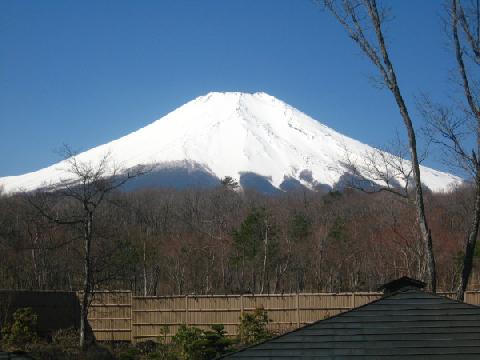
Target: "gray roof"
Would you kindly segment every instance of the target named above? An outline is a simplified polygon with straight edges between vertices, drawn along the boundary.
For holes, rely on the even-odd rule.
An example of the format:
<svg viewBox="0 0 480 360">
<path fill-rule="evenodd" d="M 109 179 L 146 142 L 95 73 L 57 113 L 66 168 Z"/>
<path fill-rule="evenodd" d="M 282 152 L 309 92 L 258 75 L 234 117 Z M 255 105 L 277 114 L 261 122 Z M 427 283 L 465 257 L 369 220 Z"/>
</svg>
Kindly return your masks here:
<svg viewBox="0 0 480 360">
<path fill-rule="evenodd" d="M 231 359 L 243 358 L 256 359 L 382 359 L 480 359 L 480 307 L 459 302 L 415 289 L 407 289 L 382 298 L 360 307 L 327 319 L 319 321 L 257 345 L 236 352 L 224 357 Z"/>
</svg>

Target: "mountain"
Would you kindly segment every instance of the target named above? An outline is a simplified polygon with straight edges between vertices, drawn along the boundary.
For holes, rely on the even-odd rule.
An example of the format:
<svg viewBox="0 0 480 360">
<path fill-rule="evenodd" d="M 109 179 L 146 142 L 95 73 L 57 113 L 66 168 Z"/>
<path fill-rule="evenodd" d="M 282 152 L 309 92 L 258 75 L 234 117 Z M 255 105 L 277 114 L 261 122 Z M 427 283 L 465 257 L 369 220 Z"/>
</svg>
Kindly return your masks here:
<svg viewBox="0 0 480 360">
<path fill-rule="evenodd" d="M 372 147 L 340 134 L 280 100 L 265 93 L 214 93 L 198 97 L 147 126 L 118 139 L 79 154 L 78 160 L 95 164 L 108 152 L 112 161 L 123 169 L 129 169 L 141 165 L 149 165 L 155 170 L 144 178 L 137 180 L 136 186 L 157 185 L 188 186 L 198 184 L 218 184 L 218 180 L 230 175 L 245 187 L 253 186 L 265 191 L 299 187 L 331 189 L 340 186 L 348 177 L 348 167 L 345 163 L 346 157 L 358 163 L 365 161 L 365 156 L 375 151 Z M 5 192 L 28 191 L 57 184 L 62 180 L 68 180 L 70 175 L 65 171 L 67 165 L 64 160 L 54 165 L 28 174 L 0 178 L 0 184 Z M 423 183 L 433 191 L 443 191 L 462 181 L 458 177 L 422 166 L 421 170 Z M 403 185 L 402 179 L 396 179 L 397 184 Z M 382 153 L 389 158 L 397 159 L 391 155 Z M 373 179 L 371 183 L 380 183 Z"/>
</svg>

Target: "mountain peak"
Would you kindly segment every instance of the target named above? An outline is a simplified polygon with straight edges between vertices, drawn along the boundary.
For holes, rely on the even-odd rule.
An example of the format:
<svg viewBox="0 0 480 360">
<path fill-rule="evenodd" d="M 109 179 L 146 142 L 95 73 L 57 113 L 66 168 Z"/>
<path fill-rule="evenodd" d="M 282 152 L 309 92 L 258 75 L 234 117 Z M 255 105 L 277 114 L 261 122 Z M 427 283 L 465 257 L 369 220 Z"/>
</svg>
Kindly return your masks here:
<svg viewBox="0 0 480 360">
<path fill-rule="evenodd" d="M 245 92 L 209 92 L 208 94 L 200 96 L 190 102 L 195 103 L 222 102 L 230 104 L 237 104 L 246 106 L 253 101 L 265 102 L 268 103 L 277 104 L 283 106 L 288 106 L 287 104 L 280 100 L 264 92 L 257 92 L 253 93 Z"/>
<path fill-rule="evenodd" d="M 202 99 L 206 98 L 206 99 L 214 97 L 237 97 L 235 98 L 247 97 L 251 96 L 252 97 L 265 97 L 274 98 L 274 97 L 266 93 L 261 91 L 252 93 L 250 92 L 237 92 L 233 91 L 229 92 L 230 91 L 223 92 L 213 91 L 203 95 L 196 98 L 198 99 Z"/>
<path fill-rule="evenodd" d="M 263 92 L 250 93 L 238 92 L 211 92 L 189 102 L 149 125 L 119 139 L 84 152 L 78 155 L 78 160 L 95 164 L 106 152 L 110 153 L 113 161 L 126 169 L 142 165 L 153 165 L 156 169 L 183 167 L 187 164 L 193 164 L 215 178 L 230 176 L 240 182 L 247 177 L 255 176 L 275 188 L 281 188 L 286 181 L 293 181 L 308 188 L 321 186 L 334 187 L 346 172 L 344 162 L 347 149 L 351 158 L 358 160 L 375 149 L 340 134 L 280 100 Z M 67 178 L 64 161 L 36 172 L 19 176 L 0 178 L 0 183 L 6 191 L 31 190 L 47 185 L 53 185 Z M 427 168 L 421 167 L 424 184 L 435 191 L 443 190 L 461 181 L 458 177 Z"/>
</svg>

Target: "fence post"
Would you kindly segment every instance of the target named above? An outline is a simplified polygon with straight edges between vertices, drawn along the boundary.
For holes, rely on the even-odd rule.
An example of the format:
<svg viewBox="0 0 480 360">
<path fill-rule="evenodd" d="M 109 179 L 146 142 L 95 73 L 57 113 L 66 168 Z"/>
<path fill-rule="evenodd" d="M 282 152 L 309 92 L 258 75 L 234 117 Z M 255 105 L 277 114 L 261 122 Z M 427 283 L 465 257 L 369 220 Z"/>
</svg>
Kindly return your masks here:
<svg viewBox="0 0 480 360">
<path fill-rule="evenodd" d="M 355 292 L 352 292 L 351 305 L 351 309 L 355 308 Z"/>
<path fill-rule="evenodd" d="M 300 327 L 300 322 L 299 305 L 299 294 L 297 291 L 296 296 L 296 313 L 297 327 Z"/>
<path fill-rule="evenodd" d="M 186 295 L 185 298 L 185 325 L 188 326 L 188 295 Z"/>
</svg>

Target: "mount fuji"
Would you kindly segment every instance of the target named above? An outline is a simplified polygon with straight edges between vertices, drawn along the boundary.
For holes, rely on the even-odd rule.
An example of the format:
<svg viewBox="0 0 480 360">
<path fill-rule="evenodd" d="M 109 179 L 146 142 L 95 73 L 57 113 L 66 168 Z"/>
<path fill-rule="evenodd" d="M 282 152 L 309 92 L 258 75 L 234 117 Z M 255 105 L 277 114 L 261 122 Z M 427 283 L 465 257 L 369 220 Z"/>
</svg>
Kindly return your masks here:
<svg viewBox="0 0 480 360">
<path fill-rule="evenodd" d="M 137 186 L 165 185 L 170 186 L 186 186 L 198 184 L 218 184 L 218 180 L 228 176 L 236 180 L 244 187 L 259 187 L 266 191 L 271 190 L 282 191 L 299 185 L 310 189 L 327 188 L 332 189 L 339 185 L 350 170 L 345 164 L 345 158 L 353 159 L 357 163 L 363 161 L 366 155 L 376 152 L 391 158 L 396 158 L 388 153 L 382 153 L 370 146 L 340 134 L 280 100 L 265 93 L 213 92 L 189 102 L 150 124 L 121 138 L 78 154 L 77 159 L 95 166 L 108 152 L 112 161 L 125 171 L 142 165 L 151 166 L 153 170 L 147 177 L 137 179 Z M 51 166 L 27 174 L 0 178 L 0 186 L 6 194 L 54 186 L 72 177 L 67 171 L 68 164 L 65 160 Z M 421 171 L 423 184 L 433 191 L 444 191 L 462 182 L 459 177 L 422 166 Z M 381 181 L 364 174 L 371 182 L 383 185 Z M 400 186 L 404 185 L 404 179 L 394 179 Z"/>
</svg>

